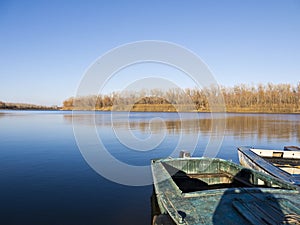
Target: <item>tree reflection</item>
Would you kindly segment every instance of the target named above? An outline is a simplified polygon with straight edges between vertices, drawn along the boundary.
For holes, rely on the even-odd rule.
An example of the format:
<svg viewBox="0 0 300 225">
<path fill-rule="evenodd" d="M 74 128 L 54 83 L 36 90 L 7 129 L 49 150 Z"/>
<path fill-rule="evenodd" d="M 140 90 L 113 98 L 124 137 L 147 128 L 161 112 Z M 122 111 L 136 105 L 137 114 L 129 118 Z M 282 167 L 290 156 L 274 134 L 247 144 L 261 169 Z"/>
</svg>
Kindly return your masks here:
<svg viewBox="0 0 300 225">
<path fill-rule="evenodd" d="M 264 139 L 277 139 L 283 141 L 289 141 L 293 138 L 296 138 L 300 143 L 300 122 L 299 124 L 300 115 L 295 115 L 292 118 L 287 115 L 269 114 L 271 115 L 257 114 L 247 114 L 243 115 L 239 114 L 229 114 L 226 119 L 226 136 L 238 137 L 242 139 L 247 138 L 255 138 L 259 140 Z M 143 119 L 129 119 L 120 117 L 113 121 L 114 128 L 138 130 L 142 132 L 148 132 L 161 133 L 165 128 L 168 134 L 179 134 L 182 132 L 189 134 L 190 133 L 200 133 L 204 135 L 209 135 L 212 131 L 212 126 L 214 121 L 210 118 L 202 118 L 200 113 L 200 119 L 189 119 L 167 118 L 163 120 L 164 128 L 161 120 L 158 121 L 145 118 Z M 89 114 L 64 115 L 64 119 L 68 122 L 72 123 L 72 121 L 83 125 L 112 126 L 111 118 L 108 113 L 106 115 L 98 114 L 95 115 Z"/>
</svg>

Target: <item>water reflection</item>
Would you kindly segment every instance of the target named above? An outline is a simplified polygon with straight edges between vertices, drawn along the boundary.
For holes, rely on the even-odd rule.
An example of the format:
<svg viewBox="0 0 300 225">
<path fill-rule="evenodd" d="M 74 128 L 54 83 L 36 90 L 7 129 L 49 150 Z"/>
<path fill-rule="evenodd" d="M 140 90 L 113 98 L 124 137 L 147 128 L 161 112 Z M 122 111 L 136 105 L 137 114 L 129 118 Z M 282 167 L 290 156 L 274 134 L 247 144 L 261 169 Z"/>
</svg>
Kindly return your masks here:
<svg viewBox="0 0 300 225">
<path fill-rule="evenodd" d="M 269 140 L 276 139 L 283 141 L 288 141 L 295 137 L 298 142 L 300 142 L 300 115 L 274 114 L 228 114 L 226 120 L 226 135 L 236 137 L 243 139 L 248 138 L 265 139 Z M 191 118 L 185 118 L 181 120 L 178 118 L 168 118 L 166 115 L 164 119 L 165 126 L 162 127 L 161 121 L 151 121 L 151 115 L 147 120 L 147 116 L 143 119 L 139 118 L 131 118 L 128 120 L 121 117 L 113 121 L 114 128 L 127 129 L 128 127 L 132 130 L 137 130 L 141 132 L 148 132 L 150 131 L 156 133 L 162 132 L 162 129 L 166 129 L 169 134 L 179 134 L 183 132 L 187 134 L 193 133 L 210 134 L 212 129 L 213 122 L 208 113 L 197 119 Z M 96 114 L 95 116 L 90 114 L 79 114 L 77 115 L 64 115 L 64 120 L 70 123 L 75 122 L 84 125 L 108 126 L 112 126 L 110 114 Z M 144 113 L 149 116 L 152 113 Z"/>
</svg>

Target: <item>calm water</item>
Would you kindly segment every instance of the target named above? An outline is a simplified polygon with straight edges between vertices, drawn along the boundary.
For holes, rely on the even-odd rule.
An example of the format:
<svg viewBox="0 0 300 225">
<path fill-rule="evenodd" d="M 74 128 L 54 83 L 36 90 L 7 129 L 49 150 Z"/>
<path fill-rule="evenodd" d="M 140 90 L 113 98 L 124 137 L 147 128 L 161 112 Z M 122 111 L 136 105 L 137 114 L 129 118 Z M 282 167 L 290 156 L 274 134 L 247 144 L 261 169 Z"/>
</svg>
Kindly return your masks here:
<svg viewBox="0 0 300 225">
<path fill-rule="evenodd" d="M 135 225 L 150 224 L 151 220 L 151 204 L 150 199 L 152 192 L 152 185 L 140 187 L 126 186 L 109 181 L 96 173 L 83 158 L 74 138 L 71 112 L 36 112 L 0 111 L 0 177 L 1 181 L 0 190 L 0 224 L 73 224 L 106 224 L 110 225 L 127 224 Z M 210 114 L 186 114 L 180 119 L 176 113 L 131 113 L 129 119 L 123 113 L 115 114 L 113 121 L 114 129 L 112 129 L 111 115 L 107 112 L 97 113 L 95 117 L 90 113 L 81 113 L 75 115 L 73 119 L 75 126 L 87 131 L 85 138 L 89 139 L 89 130 L 96 128 L 97 134 L 113 157 L 127 164 L 137 166 L 148 166 L 151 158 L 164 157 L 170 156 L 175 148 L 190 150 L 195 148 L 193 155 L 202 156 L 210 138 L 221 135 L 212 131 L 213 124 Z M 265 148 L 281 148 L 285 145 L 300 145 L 300 115 L 256 114 L 227 114 L 225 135 L 217 157 L 228 159 L 238 162 L 236 146 L 247 145 Z M 130 149 L 127 144 L 136 144 L 129 137 L 128 128 L 134 137 L 143 142 L 152 135 L 156 144 L 155 149 L 148 151 L 138 151 Z M 128 142 L 124 145 L 125 140 L 128 136 Z M 91 150 L 96 147 L 91 144 Z"/>
</svg>

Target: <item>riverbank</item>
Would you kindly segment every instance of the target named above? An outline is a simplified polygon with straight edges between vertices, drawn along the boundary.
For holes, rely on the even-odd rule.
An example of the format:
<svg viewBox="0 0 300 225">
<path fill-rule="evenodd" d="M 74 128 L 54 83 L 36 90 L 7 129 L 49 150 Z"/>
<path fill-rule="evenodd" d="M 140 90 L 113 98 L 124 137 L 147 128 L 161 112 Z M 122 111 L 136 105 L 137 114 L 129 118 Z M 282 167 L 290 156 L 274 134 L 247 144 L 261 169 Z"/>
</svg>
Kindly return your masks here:
<svg viewBox="0 0 300 225">
<path fill-rule="evenodd" d="M 0 100 L 0 110 L 60 110 L 61 108 L 62 107 L 54 106 L 47 106 L 39 105 L 24 103 L 13 103 L 1 102 Z"/>
<path fill-rule="evenodd" d="M 211 112 L 211 108 L 198 108 L 197 110 L 195 105 L 171 104 L 140 104 L 140 103 L 132 105 L 117 105 L 101 107 L 81 106 L 77 107 L 71 106 L 65 106 L 61 107 L 55 106 L 45 106 L 23 103 L 8 103 L 0 102 L 0 110 L 24 110 L 57 111 L 102 111 L 137 112 L 195 112 L 204 113 Z M 300 114 L 300 109 L 293 106 L 279 107 L 254 106 L 250 107 L 231 107 L 225 106 L 225 108 L 221 107 L 218 111 L 213 111 L 216 112 L 237 113 L 250 113 L 257 114 L 261 113 L 270 114 Z"/>
<path fill-rule="evenodd" d="M 204 113 L 211 112 L 210 108 L 201 109 L 197 109 L 191 105 L 182 105 L 160 104 L 136 104 L 132 106 L 120 106 L 98 107 L 62 107 L 61 110 L 87 111 L 122 111 L 129 112 L 127 111 L 136 112 L 195 112 Z M 217 112 L 238 113 L 252 113 L 281 114 L 300 114 L 300 109 L 285 107 L 287 108 L 277 108 L 259 107 L 261 108 L 250 107 L 246 108 L 242 107 L 236 107 L 234 108 L 225 106 L 226 109 L 222 108 Z"/>
</svg>

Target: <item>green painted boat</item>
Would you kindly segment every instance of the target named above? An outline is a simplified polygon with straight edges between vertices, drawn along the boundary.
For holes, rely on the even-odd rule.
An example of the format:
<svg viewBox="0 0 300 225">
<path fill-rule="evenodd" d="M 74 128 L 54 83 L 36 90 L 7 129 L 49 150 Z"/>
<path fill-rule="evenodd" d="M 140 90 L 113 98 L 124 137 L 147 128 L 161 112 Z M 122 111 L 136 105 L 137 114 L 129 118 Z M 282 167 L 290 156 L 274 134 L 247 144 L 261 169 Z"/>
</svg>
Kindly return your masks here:
<svg viewBox="0 0 300 225">
<path fill-rule="evenodd" d="M 193 158 L 178 158 L 156 159 L 151 161 L 151 165 L 154 184 L 154 190 L 159 208 L 161 214 L 167 215 L 172 220 L 174 224 L 187 224 L 191 225 L 202 224 L 235 224 L 239 225 L 256 224 L 300 224 L 300 196 L 299 187 L 255 170 L 245 168 L 232 162 L 221 159 L 211 158 Z M 155 224 L 164 224 L 162 223 L 152 223 Z"/>
</svg>

